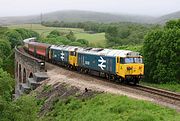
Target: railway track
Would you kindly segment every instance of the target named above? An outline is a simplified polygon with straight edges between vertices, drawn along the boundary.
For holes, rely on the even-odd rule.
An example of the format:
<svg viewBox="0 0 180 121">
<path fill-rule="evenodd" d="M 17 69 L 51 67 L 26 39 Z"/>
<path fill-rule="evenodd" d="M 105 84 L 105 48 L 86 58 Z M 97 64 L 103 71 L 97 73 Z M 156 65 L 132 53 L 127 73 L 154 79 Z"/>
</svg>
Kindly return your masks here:
<svg viewBox="0 0 180 121">
<path fill-rule="evenodd" d="M 132 88 L 135 88 L 139 90 L 153 94 L 155 94 L 163 97 L 168 98 L 172 100 L 179 101 L 180 103 L 180 94 L 173 92 L 169 91 L 156 88 L 147 86 L 139 85 L 136 86 Z"/>
</svg>

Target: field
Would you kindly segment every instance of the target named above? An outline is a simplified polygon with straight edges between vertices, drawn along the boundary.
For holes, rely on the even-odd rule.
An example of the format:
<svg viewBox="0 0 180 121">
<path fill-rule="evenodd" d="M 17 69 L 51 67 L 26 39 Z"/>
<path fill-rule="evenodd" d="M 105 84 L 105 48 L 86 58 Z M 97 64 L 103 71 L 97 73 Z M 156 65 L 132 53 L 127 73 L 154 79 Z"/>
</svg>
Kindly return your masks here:
<svg viewBox="0 0 180 121">
<path fill-rule="evenodd" d="M 98 33 L 94 34 L 82 33 L 77 33 L 74 35 L 78 38 L 76 39 L 85 39 L 89 41 L 89 43 L 95 44 L 96 46 L 101 47 L 105 47 L 106 43 L 105 38 L 105 33 Z"/>
<path fill-rule="evenodd" d="M 54 30 L 59 30 L 57 31 L 67 33 L 72 30 L 75 35 L 77 39 L 85 39 L 89 41 L 89 43 L 100 47 L 105 47 L 106 42 L 105 39 L 105 33 L 102 33 L 90 34 L 86 32 L 82 29 L 76 28 L 68 28 L 52 27 L 46 27 L 39 24 L 21 24 L 19 25 L 15 25 L 7 26 L 12 29 L 21 28 L 30 29 L 37 32 L 42 36 L 47 36 L 50 32 Z"/>
</svg>

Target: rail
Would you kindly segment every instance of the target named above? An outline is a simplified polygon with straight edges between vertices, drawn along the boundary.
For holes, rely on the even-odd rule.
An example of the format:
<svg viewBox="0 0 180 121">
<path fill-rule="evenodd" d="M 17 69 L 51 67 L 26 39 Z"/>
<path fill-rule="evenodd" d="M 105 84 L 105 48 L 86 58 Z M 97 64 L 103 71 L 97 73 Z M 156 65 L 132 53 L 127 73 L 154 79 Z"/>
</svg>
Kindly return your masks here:
<svg viewBox="0 0 180 121">
<path fill-rule="evenodd" d="M 137 85 L 135 88 L 139 90 L 140 90 L 151 93 L 161 96 L 171 99 L 178 101 L 180 101 L 180 94 L 178 93 L 173 92 L 165 90 L 152 87 L 140 85 Z"/>
</svg>

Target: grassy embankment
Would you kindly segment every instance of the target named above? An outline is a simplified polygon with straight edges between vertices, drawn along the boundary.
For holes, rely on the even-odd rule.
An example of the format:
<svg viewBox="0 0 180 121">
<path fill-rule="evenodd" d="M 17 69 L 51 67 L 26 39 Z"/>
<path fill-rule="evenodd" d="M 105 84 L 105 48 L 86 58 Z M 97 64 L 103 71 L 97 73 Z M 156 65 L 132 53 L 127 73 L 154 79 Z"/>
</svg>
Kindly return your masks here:
<svg viewBox="0 0 180 121">
<path fill-rule="evenodd" d="M 81 91 L 75 87 L 70 86 L 63 83 L 57 86 L 44 85 L 36 95 L 37 101 L 40 108 L 40 119 L 43 121 L 180 121 L 180 113 L 172 109 L 154 104 L 150 102 L 130 98 L 126 96 L 119 96 L 119 95 L 96 92 L 90 90 L 86 92 Z"/>
<path fill-rule="evenodd" d="M 149 102 L 136 100 L 135 99 L 131 99 L 125 96 L 120 96 L 108 94 L 100 94 L 93 98 L 84 101 L 73 98 L 68 99 L 68 101 L 59 101 L 55 103 L 54 104 L 51 111 L 47 113 L 47 115 L 42 118 L 42 120 L 47 121 L 51 120 L 58 121 L 179 121 L 180 119 L 180 113 L 178 113 L 174 110 L 156 105 Z"/>
</svg>

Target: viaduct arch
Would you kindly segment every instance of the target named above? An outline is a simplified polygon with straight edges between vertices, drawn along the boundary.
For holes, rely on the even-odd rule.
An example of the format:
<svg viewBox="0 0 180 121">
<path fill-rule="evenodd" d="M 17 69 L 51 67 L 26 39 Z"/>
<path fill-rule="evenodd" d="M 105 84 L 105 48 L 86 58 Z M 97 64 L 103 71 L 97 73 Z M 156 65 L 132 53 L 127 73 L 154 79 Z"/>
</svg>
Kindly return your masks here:
<svg viewBox="0 0 180 121">
<path fill-rule="evenodd" d="M 38 75 L 40 75 L 44 79 L 48 78 L 45 72 L 45 62 L 39 59 L 37 59 L 33 57 L 26 53 L 22 47 L 15 47 L 15 79 L 16 83 L 15 88 L 15 97 L 17 97 L 24 93 L 28 93 L 33 89 L 39 85 L 39 82 L 37 82 Z M 36 76 L 36 80 L 35 78 L 34 76 Z M 41 79 L 40 79 L 41 81 L 43 80 Z"/>
</svg>

